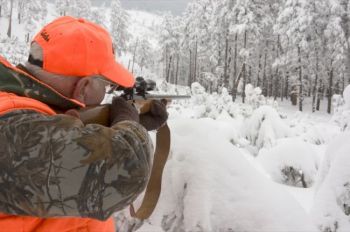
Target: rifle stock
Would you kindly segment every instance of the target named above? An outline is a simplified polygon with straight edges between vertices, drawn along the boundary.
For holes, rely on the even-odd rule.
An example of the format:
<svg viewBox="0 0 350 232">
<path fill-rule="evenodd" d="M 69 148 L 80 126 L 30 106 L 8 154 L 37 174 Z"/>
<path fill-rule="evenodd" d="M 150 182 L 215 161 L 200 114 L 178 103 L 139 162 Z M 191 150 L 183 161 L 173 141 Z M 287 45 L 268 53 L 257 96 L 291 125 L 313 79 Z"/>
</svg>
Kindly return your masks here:
<svg viewBox="0 0 350 232">
<path fill-rule="evenodd" d="M 110 109 L 111 105 L 107 104 L 108 105 L 104 105 L 98 106 L 85 108 L 78 111 L 79 117 L 81 121 L 85 124 L 98 124 L 103 125 L 109 127 L 110 125 Z"/>
<path fill-rule="evenodd" d="M 111 104 L 106 104 L 104 105 L 89 107 L 85 108 L 78 111 L 79 119 L 85 124 L 98 124 L 106 126 L 110 126 L 110 110 Z M 161 100 L 164 104 L 168 104 L 174 100 L 189 99 L 191 96 L 183 95 L 158 95 L 146 94 L 145 96 L 141 96 L 135 95 L 132 100 L 128 100 L 129 103 L 134 105 L 139 110 L 140 114 L 147 113 L 150 109 L 150 105 L 151 101 L 156 100 Z"/>
</svg>

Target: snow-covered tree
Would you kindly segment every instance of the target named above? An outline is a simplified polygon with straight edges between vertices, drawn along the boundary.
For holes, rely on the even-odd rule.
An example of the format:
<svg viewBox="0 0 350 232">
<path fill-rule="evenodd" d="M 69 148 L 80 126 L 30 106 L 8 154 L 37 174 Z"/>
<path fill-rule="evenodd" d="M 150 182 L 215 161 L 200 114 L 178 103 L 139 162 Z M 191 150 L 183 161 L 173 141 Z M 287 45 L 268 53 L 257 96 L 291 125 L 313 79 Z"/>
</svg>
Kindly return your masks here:
<svg viewBox="0 0 350 232">
<path fill-rule="evenodd" d="M 9 21 L 7 33 L 7 36 L 11 38 L 12 32 L 12 24 L 13 12 L 14 4 L 14 0 L 11 0 L 10 3 L 10 9 L 9 18 L 8 22 Z"/>
<path fill-rule="evenodd" d="M 27 7 L 25 26 L 26 34 L 26 42 L 29 42 L 31 38 L 31 37 L 36 31 L 40 25 L 39 24 L 42 19 L 42 13 L 43 9 L 42 5 L 42 1 L 38 0 L 30 0 L 27 5 L 28 9 Z"/>
<path fill-rule="evenodd" d="M 91 11 L 92 5 L 90 0 L 76 0 L 77 4 L 76 13 L 77 14 L 73 15 L 80 18 L 91 19 Z"/>
<path fill-rule="evenodd" d="M 136 58 L 137 62 L 141 69 L 141 73 L 143 69 L 143 68 L 151 65 L 153 59 L 151 58 L 153 57 L 151 45 L 147 39 L 142 39 L 139 44 L 139 48 L 136 54 Z"/>
<path fill-rule="evenodd" d="M 17 14 L 18 24 L 21 24 L 24 18 L 24 13 L 26 9 L 25 9 L 27 1 L 23 0 L 18 0 L 17 10 Z"/>
<path fill-rule="evenodd" d="M 120 1 L 121 0 L 113 0 L 111 4 L 111 34 L 115 44 L 115 48 L 117 53 L 119 55 L 127 50 L 127 44 L 130 37 L 130 35 L 127 30 L 128 20 L 129 20 L 129 16 L 126 11 L 122 8 Z"/>
<path fill-rule="evenodd" d="M 94 8 L 93 10 L 92 8 L 91 15 L 90 19 L 94 22 L 104 27 L 105 28 L 107 28 L 106 23 L 106 18 L 105 9 L 101 8 Z"/>
<path fill-rule="evenodd" d="M 160 42 L 162 51 L 162 60 L 164 63 L 164 73 L 165 79 L 169 82 L 175 83 L 178 77 L 178 65 L 180 58 L 179 54 L 180 52 L 181 22 L 180 19 L 175 17 L 169 13 L 168 13 L 163 16 L 163 21 L 161 25 L 159 37 Z"/>
<path fill-rule="evenodd" d="M 70 12 L 70 5 L 72 1 L 68 0 L 56 0 L 55 2 L 55 6 L 57 11 L 60 16 L 64 16 L 70 13 L 69 10 Z"/>
<path fill-rule="evenodd" d="M 8 0 L 0 0 L 0 18 L 5 16 L 8 8 Z"/>
</svg>

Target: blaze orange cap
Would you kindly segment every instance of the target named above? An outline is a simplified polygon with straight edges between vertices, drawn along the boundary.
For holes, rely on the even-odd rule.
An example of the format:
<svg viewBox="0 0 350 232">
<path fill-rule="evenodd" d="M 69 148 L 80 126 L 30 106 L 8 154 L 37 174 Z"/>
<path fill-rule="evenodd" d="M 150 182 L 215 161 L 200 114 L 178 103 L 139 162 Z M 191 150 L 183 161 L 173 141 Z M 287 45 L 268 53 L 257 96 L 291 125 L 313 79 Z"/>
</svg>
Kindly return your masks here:
<svg viewBox="0 0 350 232">
<path fill-rule="evenodd" d="M 98 25 L 82 18 L 79 19 L 68 16 L 64 16 L 57 19 L 47 25 L 34 37 L 34 41 L 40 45 L 43 51 L 43 70 L 57 74 L 69 76 L 84 77 L 94 75 L 100 75 L 117 84 L 126 87 L 132 87 L 135 82 L 133 75 L 125 68 L 120 64 L 116 62 L 113 50 L 112 40 L 108 32 Z"/>
</svg>

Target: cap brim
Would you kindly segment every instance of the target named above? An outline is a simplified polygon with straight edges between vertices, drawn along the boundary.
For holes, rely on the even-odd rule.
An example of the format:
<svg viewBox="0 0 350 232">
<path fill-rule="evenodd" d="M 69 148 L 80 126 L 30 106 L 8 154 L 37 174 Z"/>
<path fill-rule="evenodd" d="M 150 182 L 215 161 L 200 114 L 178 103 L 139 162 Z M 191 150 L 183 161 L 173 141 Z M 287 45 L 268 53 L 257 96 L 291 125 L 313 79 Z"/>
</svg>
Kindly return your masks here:
<svg viewBox="0 0 350 232">
<path fill-rule="evenodd" d="M 109 80 L 121 86 L 126 87 L 133 87 L 135 83 L 135 79 L 132 73 L 131 73 L 125 68 L 120 64 L 114 61 L 112 61 L 108 66 L 107 64 L 105 70 L 102 71 L 101 74 L 103 76 Z"/>
</svg>

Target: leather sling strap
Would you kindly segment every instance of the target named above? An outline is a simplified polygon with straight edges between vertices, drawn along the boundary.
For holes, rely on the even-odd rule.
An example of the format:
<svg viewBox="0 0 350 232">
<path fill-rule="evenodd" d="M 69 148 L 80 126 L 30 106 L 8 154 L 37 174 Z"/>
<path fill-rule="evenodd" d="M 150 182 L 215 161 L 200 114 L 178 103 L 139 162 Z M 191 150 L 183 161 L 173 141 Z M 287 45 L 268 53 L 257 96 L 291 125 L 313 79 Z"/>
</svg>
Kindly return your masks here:
<svg viewBox="0 0 350 232">
<path fill-rule="evenodd" d="M 156 137 L 156 147 L 152 169 L 150 179 L 148 183 L 142 203 L 139 209 L 135 212 L 133 205 L 130 206 L 130 213 L 132 217 L 142 220 L 149 218 L 153 212 L 157 204 L 160 195 L 162 178 L 164 168 L 169 155 L 170 148 L 171 138 L 170 130 L 167 124 L 166 124 L 158 130 Z"/>
</svg>

